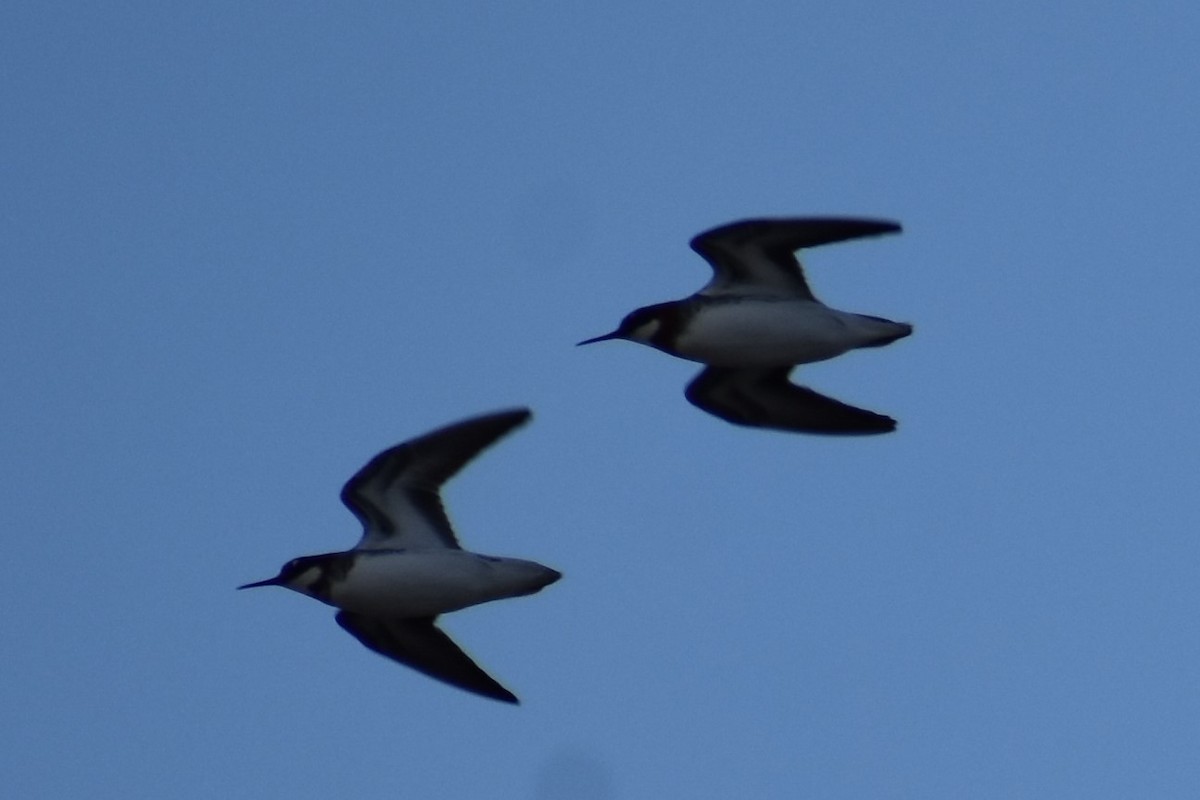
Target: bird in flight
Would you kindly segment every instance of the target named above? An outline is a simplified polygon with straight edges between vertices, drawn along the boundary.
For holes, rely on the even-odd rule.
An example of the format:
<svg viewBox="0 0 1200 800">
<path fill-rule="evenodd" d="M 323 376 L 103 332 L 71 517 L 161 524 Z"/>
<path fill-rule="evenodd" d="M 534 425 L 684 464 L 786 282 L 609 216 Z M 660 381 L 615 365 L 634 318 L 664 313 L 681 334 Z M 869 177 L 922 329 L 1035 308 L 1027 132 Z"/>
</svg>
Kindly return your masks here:
<svg viewBox="0 0 1200 800">
<path fill-rule="evenodd" d="M 276 577 L 238 587 L 283 586 L 337 608 L 336 622 L 367 648 L 443 682 L 502 702 L 517 703 L 517 697 L 487 674 L 435 624 L 439 615 L 484 602 L 534 593 L 561 578 L 560 572 L 532 561 L 478 554 L 461 549 L 439 497 L 439 488 L 484 449 L 532 417 L 529 409 L 512 409 L 460 421 L 393 447 L 375 456 L 344 485 L 340 498 L 364 526 L 358 545 L 347 551 L 299 557 L 287 562 Z"/>
<path fill-rule="evenodd" d="M 789 381 L 794 366 L 830 359 L 854 349 L 885 346 L 912 333 L 912 326 L 878 317 L 838 310 L 821 303 L 810 289 L 795 251 L 846 240 L 900 232 L 900 224 L 885 220 L 833 217 L 745 219 L 708 230 L 692 238 L 690 246 L 712 266 L 713 277 L 702 289 L 687 298 L 645 306 L 628 314 L 615 331 L 583 341 L 579 345 L 614 339 L 627 339 L 706 366 L 685 389 L 686 398 L 698 408 L 734 424 L 796 432 L 823 434 L 879 434 L 896 429 L 893 418 L 846 404 Z"/>
</svg>

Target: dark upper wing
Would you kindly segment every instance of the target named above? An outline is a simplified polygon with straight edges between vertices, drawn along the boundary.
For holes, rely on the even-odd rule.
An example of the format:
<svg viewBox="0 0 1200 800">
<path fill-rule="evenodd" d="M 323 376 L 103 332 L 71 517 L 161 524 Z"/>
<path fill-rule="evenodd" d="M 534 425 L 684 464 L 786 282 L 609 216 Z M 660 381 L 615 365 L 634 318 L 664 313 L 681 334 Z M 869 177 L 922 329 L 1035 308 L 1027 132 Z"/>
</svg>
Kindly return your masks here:
<svg viewBox="0 0 1200 800">
<path fill-rule="evenodd" d="M 485 448 L 531 417 L 529 409 L 515 409 L 473 418 L 444 427 L 386 450 L 373 458 L 346 483 L 341 493 L 342 502 L 363 522 L 364 530 L 357 549 L 459 547 L 453 530 L 447 518 L 438 493 L 440 486 Z"/>
<path fill-rule="evenodd" d="M 788 381 L 792 366 L 767 369 L 736 369 L 709 367 L 702 371 L 686 388 L 685 396 L 694 406 L 734 424 L 803 433 L 852 435 L 886 433 L 895 429 L 897 423 L 892 418 L 845 404 Z"/>
<path fill-rule="evenodd" d="M 851 239 L 901 231 L 901 226 L 893 221 L 834 217 L 812 217 L 808 218 L 753 219 L 734 222 L 702 232 L 691 240 L 690 246 L 711 265 L 714 271 L 713 279 L 701 290 L 701 294 L 716 295 L 732 291 L 742 293 L 749 287 L 781 292 L 815 300 L 795 254 L 797 250 Z"/>
<path fill-rule="evenodd" d="M 404 618 L 384 619 L 357 614 L 343 610 L 337 613 L 336 620 L 340 626 L 371 650 L 419 671 L 428 676 L 471 692 L 502 701 L 517 704 L 517 698 L 483 671 L 442 631 L 434 623 L 434 618 Z"/>
</svg>

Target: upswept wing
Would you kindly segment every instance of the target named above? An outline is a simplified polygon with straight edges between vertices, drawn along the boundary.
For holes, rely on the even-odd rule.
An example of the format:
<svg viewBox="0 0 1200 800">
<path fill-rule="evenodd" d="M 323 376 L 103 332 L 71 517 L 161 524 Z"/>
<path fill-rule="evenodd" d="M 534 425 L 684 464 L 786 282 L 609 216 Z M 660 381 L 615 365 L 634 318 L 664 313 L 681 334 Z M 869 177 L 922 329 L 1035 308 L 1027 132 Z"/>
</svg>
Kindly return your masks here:
<svg viewBox="0 0 1200 800">
<path fill-rule="evenodd" d="M 468 419 L 439 429 L 391 448 L 375 456 L 346 483 L 341 492 L 341 500 L 362 523 L 364 530 L 356 549 L 410 548 L 460 548 L 439 496 L 439 488 L 480 452 L 531 417 L 529 409 L 514 409 Z"/>
<path fill-rule="evenodd" d="M 800 263 L 794 253 L 798 250 L 846 240 L 901 231 L 899 223 L 886 220 L 832 217 L 810 217 L 806 218 L 753 219 L 726 224 L 698 234 L 689 245 L 713 267 L 714 277 L 699 293 L 710 296 L 728 293 L 745 293 L 749 288 L 779 292 L 811 300 L 816 300 L 807 283 Z"/>
<path fill-rule="evenodd" d="M 516 704 L 518 699 L 486 673 L 443 632 L 435 624 L 435 618 L 379 618 L 343 611 L 337 613 L 336 620 L 339 625 L 369 649 L 443 682 L 480 695 L 505 702 Z"/>
<path fill-rule="evenodd" d="M 893 431 L 897 424 L 892 418 L 842 403 L 805 387 L 791 383 L 788 378 L 791 366 L 762 369 L 705 368 L 686 388 L 685 395 L 690 403 L 711 414 L 734 424 L 803 433 L 843 435 L 879 434 Z"/>
</svg>

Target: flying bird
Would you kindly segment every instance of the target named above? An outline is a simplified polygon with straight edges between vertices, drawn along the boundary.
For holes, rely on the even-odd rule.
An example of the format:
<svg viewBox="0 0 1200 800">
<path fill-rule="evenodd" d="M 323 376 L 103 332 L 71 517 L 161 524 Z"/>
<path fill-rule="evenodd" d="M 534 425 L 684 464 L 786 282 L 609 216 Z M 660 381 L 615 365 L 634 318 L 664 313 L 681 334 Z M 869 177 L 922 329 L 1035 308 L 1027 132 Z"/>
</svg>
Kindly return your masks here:
<svg viewBox="0 0 1200 800">
<path fill-rule="evenodd" d="M 435 624 L 439 615 L 484 602 L 535 593 L 562 577 L 558 571 L 531 561 L 472 553 L 461 548 L 438 496 L 440 487 L 479 453 L 531 417 L 529 409 L 513 409 L 468 419 L 433 431 L 388 449 L 374 457 L 345 484 L 340 499 L 364 526 L 361 538 L 352 550 L 296 558 L 286 563 L 276 577 L 238 587 L 282 586 L 336 607 L 336 622 L 369 649 L 448 684 L 503 702 L 518 703 L 517 697 L 487 674 Z"/>
<path fill-rule="evenodd" d="M 808 285 L 795 251 L 841 241 L 900 232 L 900 224 L 887 220 L 829 217 L 740 220 L 695 235 L 689 245 L 712 266 L 713 278 L 696 293 L 684 299 L 645 306 L 628 314 L 615 331 L 583 341 L 579 345 L 620 338 L 653 347 L 669 354 L 706 365 L 684 391 L 689 403 L 733 424 L 797 432 L 823 434 L 875 434 L 893 431 L 897 424 L 892 418 L 846 404 L 789 381 L 794 366 L 830 359 L 854 349 L 885 346 L 912 333 L 912 326 L 878 317 L 837 310 L 819 302 Z"/>
</svg>

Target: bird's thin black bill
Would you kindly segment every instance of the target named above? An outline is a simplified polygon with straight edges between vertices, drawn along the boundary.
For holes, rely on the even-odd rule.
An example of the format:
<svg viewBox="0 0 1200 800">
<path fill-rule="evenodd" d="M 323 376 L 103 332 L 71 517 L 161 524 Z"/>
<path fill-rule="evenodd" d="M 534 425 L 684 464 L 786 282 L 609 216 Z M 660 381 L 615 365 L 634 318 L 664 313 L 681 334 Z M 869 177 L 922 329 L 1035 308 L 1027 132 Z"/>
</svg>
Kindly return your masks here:
<svg viewBox="0 0 1200 800">
<path fill-rule="evenodd" d="M 279 581 L 278 577 L 273 578 L 261 581 L 250 583 L 237 587 L 238 590 L 258 587 L 279 585 Z"/>
<path fill-rule="evenodd" d="M 615 331 L 600 336 L 584 340 L 577 343 L 577 346 L 580 346 L 592 343 L 620 338 L 619 332 Z"/>
</svg>

